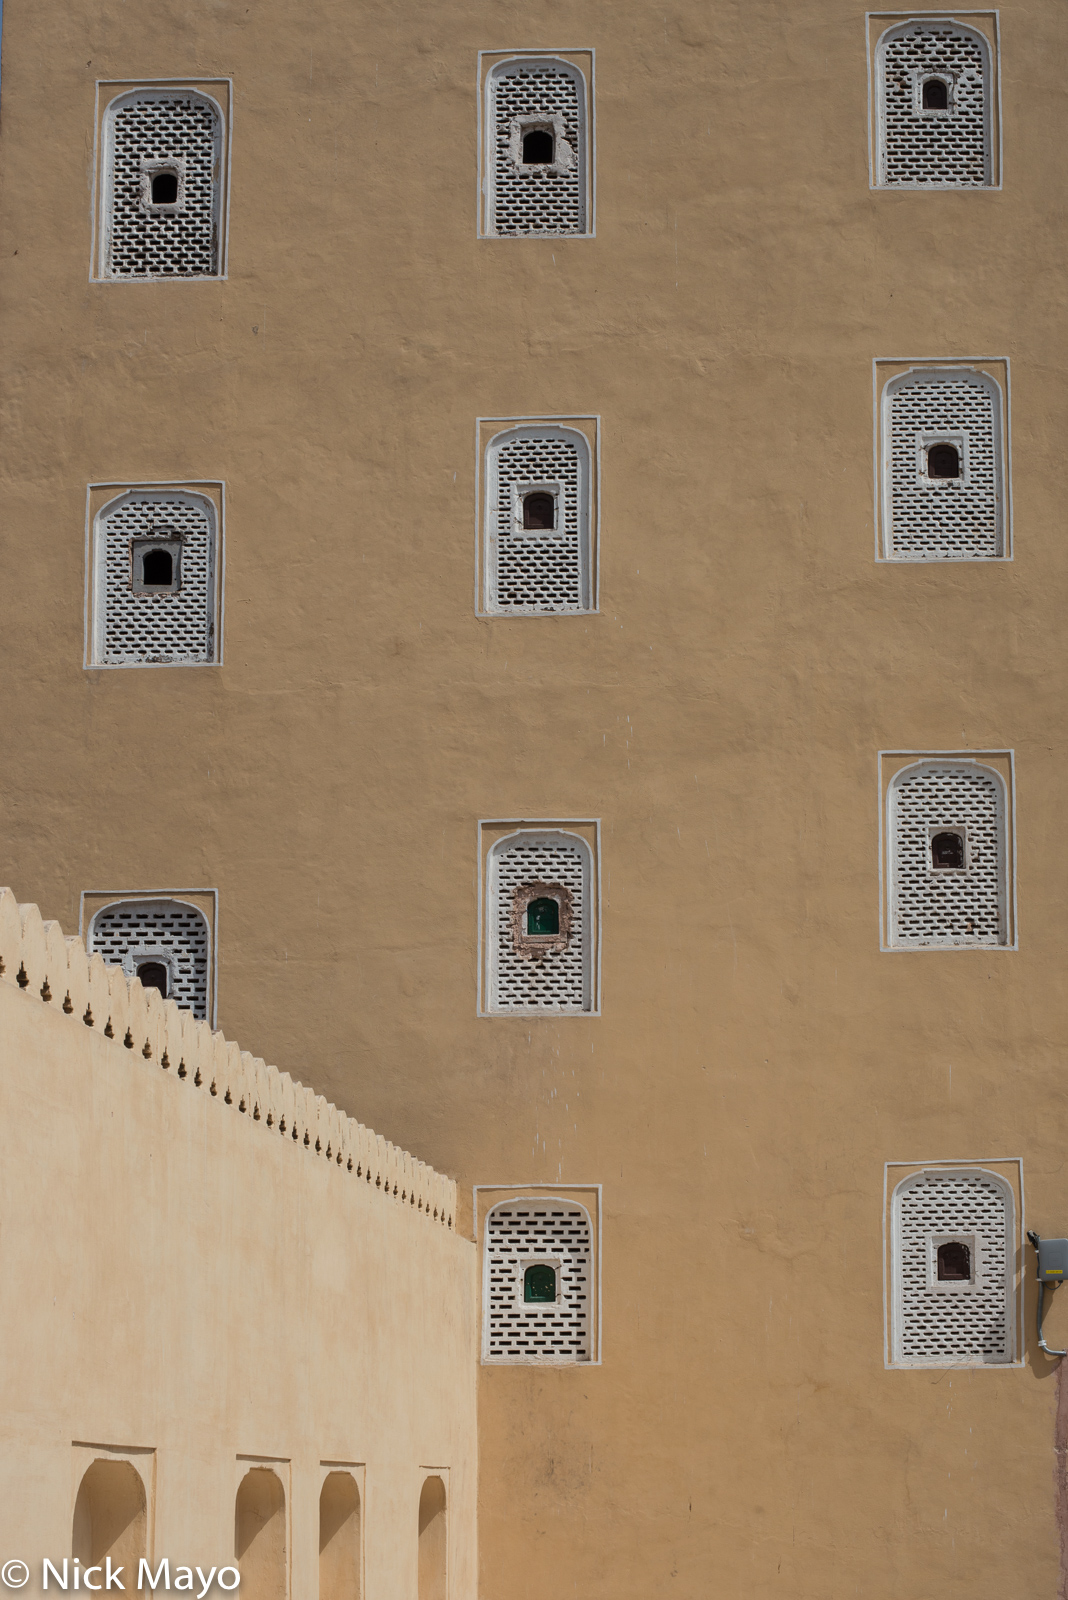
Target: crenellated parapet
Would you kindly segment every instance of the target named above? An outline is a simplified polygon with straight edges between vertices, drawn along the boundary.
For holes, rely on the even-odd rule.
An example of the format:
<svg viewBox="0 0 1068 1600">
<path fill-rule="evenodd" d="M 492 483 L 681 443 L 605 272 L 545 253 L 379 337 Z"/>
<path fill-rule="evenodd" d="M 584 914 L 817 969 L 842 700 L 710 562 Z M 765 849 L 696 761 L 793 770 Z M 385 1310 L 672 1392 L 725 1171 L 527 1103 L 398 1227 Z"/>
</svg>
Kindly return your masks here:
<svg viewBox="0 0 1068 1600">
<path fill-rule="evenodd" d="M 80 937 L 65 937 L 58 922 L 43 920 L 36 904 L 19 904 L 10 889 L 0 888 L 0 982 L 15 985 L 31 998 L 67 1016 L 72 1026 L 88 1026 L 130 1053 L 133 1060 L 169 1074 L 193 1091 L 207 1094 L 260 1126 L 266 1135 L 282 1138 L 335 1165 L 340 1171 L 411 1208 L 415 1214 L 452 1229 L 455 1212 L 456 1184 L 381 1137 L 290 1076 L 246 1051 L 134 977 L 129 979 L 119 966 L 107 966 L 99 954 L 88 955 Z"/>
</svg>

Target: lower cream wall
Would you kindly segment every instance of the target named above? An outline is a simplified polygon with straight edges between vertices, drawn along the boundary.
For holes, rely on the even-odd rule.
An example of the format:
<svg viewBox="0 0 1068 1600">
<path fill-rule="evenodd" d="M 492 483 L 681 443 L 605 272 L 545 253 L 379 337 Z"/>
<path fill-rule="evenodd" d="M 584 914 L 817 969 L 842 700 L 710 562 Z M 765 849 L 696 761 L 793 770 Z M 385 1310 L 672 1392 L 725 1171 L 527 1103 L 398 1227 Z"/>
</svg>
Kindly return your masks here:
<svg viewBox="0 0 1068 1600">
<path fill-rule="evenodd" d="M 0 1562 L 23 1558 L 32 1570 L 26 1593 L 38 1592 L 42 1559 L 69 1557 L 77 1472 L 73 1443 L 154 1450 L 155 1495 L 149 1511 L 149 1554 L 176 1564 L 214 1566 L 234 1563 L 234 1498 L 247 1458 L 277 1459 L 287 1494 L 289 1595 L 314 1597 L 317 1590 L 319 1463 L 353 1463 L 361 1492 L 366 1599 L 416 1600 L 418 1495 L 427 1470 L 441 1470 L 448 1489 L 449 1600 L 473 1600 L 477 1569 L 475 1544 L 477 1307 L 474 1245 L 225 1106 L 93 1030 L 7 984 L 0 984 L 0 1118 L 5 1152 L 0 1171 Z"/>
</svg>

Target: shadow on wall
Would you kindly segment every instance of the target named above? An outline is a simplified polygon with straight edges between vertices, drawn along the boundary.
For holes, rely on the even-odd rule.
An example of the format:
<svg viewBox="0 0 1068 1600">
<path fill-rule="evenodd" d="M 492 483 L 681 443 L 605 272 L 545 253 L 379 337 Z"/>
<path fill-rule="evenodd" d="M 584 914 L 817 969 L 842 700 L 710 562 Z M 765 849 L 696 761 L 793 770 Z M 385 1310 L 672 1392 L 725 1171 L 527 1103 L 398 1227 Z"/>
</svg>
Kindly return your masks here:
<svg viewBox="0 0 1068 1600">
<path fill-rule="evenodd" d="M 277 1474 L 268 1468 L 252 1468 L 247 1472 L 238 1489 L 235 1508 L 235 1555 L 240 1573 L 240 1590 L 243 1600 L 286 1600 L 286 1521 L 284 1488 Z"/>
<path fill-rule="evenodd" d="M 445 1485 L 439 1476 L 430 1476 L 425 1481 L 420 1495 L 418 1525 L 418 1600 L 446 1600 L 447 1587 L 447 1537 Z"/>
<path fill-rule="evenodd" d="M 86 1470 L 79 1487 L 73 1519 L 72 1554 L 84 1567 L 102 1563 L 110 1556 L 113 1566 L 124 1565 L 136 1572 L 140 1559 L 146 1555 L 146 1496 L 141 1476 L 129 1462 L 98 1459 Z"/>
<path fill-rule="evenodd" d="M 325 1478 L 320 1495 L 319 1572 L 319 1600 L 360 1600 L 360 1500 L 356 1482 L 349 1472 L 332 1470 Z"/>
</svg>

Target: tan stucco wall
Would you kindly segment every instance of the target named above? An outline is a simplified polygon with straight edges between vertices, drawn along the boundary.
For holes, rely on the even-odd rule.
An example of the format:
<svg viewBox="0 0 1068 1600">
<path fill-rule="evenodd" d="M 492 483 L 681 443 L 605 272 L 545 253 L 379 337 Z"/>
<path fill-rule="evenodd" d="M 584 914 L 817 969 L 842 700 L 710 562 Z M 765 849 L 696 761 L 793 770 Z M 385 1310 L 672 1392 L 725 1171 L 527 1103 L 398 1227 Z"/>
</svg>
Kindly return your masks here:
<svg viewBox="0 0 1068 1600">
<path fill-rule="evenodd" d="M 320 1463 L 351 1463 L 361 1492 L 366 1592 L 416 1598 L 418 1498 L 429 1470 L 447 1481 L 450 1595 L 472 1600 L 476 1589 L 475 1311 L 473 1246 L 351 1174 L 266 1129 L 82 1022 L 5 981 L 0 983 L 0 1115 L 6 1154 L 0 1169 L 0 1277 L 4 1282 L 0 1387 L 0 1550 L 31 1565 L 28 1593 L 40 1593 L 41 1559 L 69 1557 L 78 1481 L 99 1447 L 150 1452 L 149 1558 L 178 1564 L 212 1567 L 235 1562 L 235 1493 L 252 1457 L 273 1461 L 287 1491 L 291 1596 L 318 1594 Z"/>
<path fill-rule="evenodd" d="M 537 15 L 475 0 L 385 6 L 184 0 L 167 7 L 9 0 L 5 7 L 0 270 L 5 419 L 0 525 L 4 530 L 5 876 L 71 927 L 84 887 L 213 885 L 220 889 L 220 1024 L 272 1060 L 297 1061 L 314 1039 L 318 1087 L 462 1182 L 604 1184 L 603 1368 L 480 1374 L 483 1600 L 730 1595 L 996 1596 L 1055 1591 L 1053 1379 L 1048 1364 L 963 1374 L 883 1371 L 883 1162 L 1022 1156 L 1028 1221 L 1051 1234 L 1068 1229 L 1064 1161 L 1064 597 L 1068 579 L 1061 464 L 1067 431 L 1064 9 L 1027 0 L 1002 7 L 1003 192 L 931 195 L 869 191 L 865 19 L 854 0 L 546 4 Z M 219 285 L 88 285 L 94 81 L 184 71 L 235 77 L 230 280 Z M 872 362 L 875 357 L 1011 357 L 1015 560 L 1009 565 L 893 567 L 873 563 Z M 879 953 L 877 751 L 965 747 L 1016 752 L 1019 952 Z M 93 480 L 205 477 L 227 480 L 225 663 L 219 670 L 87 674 L 81 669 L 85 484 Z M 476 416 L 601 413 L 601 615 L 584 619 L 477 621 L 473 611 Z M 603 1016 L 562 1022 L 476 1019 L 476 821 L 528 815 L 603 819 Z M 510 46 L 597 47 L 597 239 L 571 242 L 476 240 L 475 52 Z"/>
</svg>

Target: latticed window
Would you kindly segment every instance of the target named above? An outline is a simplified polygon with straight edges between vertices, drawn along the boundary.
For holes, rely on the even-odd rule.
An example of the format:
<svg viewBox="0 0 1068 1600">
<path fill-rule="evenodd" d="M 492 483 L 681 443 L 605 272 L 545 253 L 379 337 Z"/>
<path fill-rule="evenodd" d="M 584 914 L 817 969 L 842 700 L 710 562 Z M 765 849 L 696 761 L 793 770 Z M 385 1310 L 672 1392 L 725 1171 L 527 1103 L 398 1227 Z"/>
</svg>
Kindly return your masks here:
<svg viewBox="0 0 1068 1600">
<path fill-rule="evenodd" d="M 549 831 L 513 834 L 498 841 L 489 852 L 489 1010 L 503 1013 L 581 1013 L 593 1010 L 591 914 L 592 879 L 591 852 L 585 840 L 578 835 Z"/>
<path fill-rule="evenodd" d="M 949 1168 L 922 1172 L 903 1180 L 894 1191 L 891 1222 L 893 1319 L 892 1352 L 894 1363 L 922 1366 L 1011 1363 L 1015 1352 L 1013 1269 L 1014 1257 L 1014 1200 L 1010 1186 L 996 1174 L 981 1170 Z"/>
<path fill-rule="evenodd" d="M 578 1203 L 557 1198 L 523 1199 L 500 1202 L 489 1211 L 485 1224 L 483 1360 L 492 1362 L 585 1362 L 591 1360 L 592 1230 L 589 1213 Z"/>
<path fill-rule="evenodd" d="M 936 188 L 988 186 L 993 183 L 992 144 L 992 80 L 990 44 L 979 30 L 947 20 L 914 20 L 888 29 L 875 49 L 878 126 L 878 167 L 876 181 L 882 185 L 923 186 Z"/>
<path fill-rule="evenodd" d="M 968 369 L 912 371 L 889 380 L 882 393 L 883 524 L 887 558 L 908 561 L 995 558 L 1005 554 L 1005 506 L 1001 388 L 988 373 Z"/>
<path fill-rule="evenodd" d="M 207 496 L 181 491 L 130 491 L 105 505 L 94 520 L 92 664 L 112 666 L 187 665 L 208 663 L 216 660 L 216 508 Z"/>
<path fill-rule="evenodd" d="M 586 127 L 586 84 L 580 68 L 561 59 L 520 57 L 496 63 L 486 79 L 485 138 L 486 232 L 502 237 L 580 235 L 588 233 Z"/>
<path fill-rule="evenodd" d="M 932 758 L 901 769 L 892 779 L 888 791 L 890 899 L 889 935 L 891 944 L 906 947 L 997 946 L 1007 943 L 1007 841 L 1005 785 L 998 771 L 977 763 Z"/>
<path fill-rule="evenodd" d="M 577 429 L 533 424 L 509 430 L 492 438 L 486 451 L 485 536 L 485 589 L 487 610 L 501 614 L 578 612 L 590 610 L 591 578 L 590 540 L 591 506 L 590 448 L 585 436 Z"/>
<path fill-rule="evenodd" d="M 101 276 L 118 279 L 218 277 L 221 271 L 223 126 L 222 108 L 209 96 L 191 89 L 143 88 L 117 97 L 106 109 L 103 130 Z"/>
<path fill-rule="evenodd" d="M 139 976 L 147 988 L 152 986 L 203 1021 L 207 1015 L 210 936 L 207 919 L 197 907 L 178 899 L 116 901 L 96 912 L 89 925 L 87 944 L 89 951 L 99 953 L 108 964 L 121 965 L 129 977 Z"/>
</svg>

